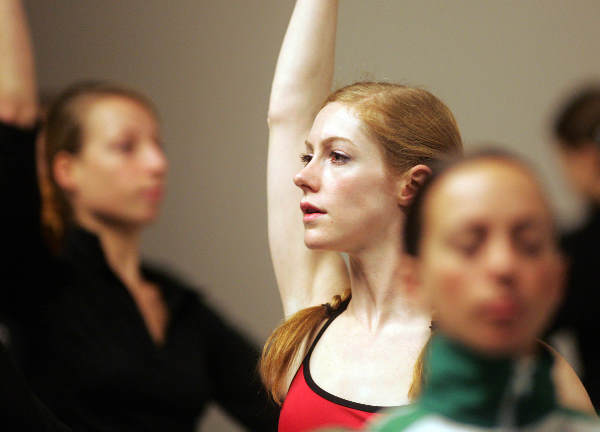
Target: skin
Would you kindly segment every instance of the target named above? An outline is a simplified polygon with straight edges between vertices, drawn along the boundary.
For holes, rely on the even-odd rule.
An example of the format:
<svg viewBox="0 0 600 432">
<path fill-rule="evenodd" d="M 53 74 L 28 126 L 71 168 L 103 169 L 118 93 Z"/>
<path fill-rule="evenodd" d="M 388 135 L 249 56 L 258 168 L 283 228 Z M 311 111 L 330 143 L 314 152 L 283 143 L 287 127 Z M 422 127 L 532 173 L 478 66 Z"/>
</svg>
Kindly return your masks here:
<svg viewBox="0 0 600 432">
<path fill-rule="evenodd" d="M 28 127 L 34 124 L 38 113 L 38 102 L 33 51 L 29 27 L 21 0 L 2 0 L 0 4 L 0 50 L 0 101 L 0 120 L 6 123 L 13 124 L 20 127 Z"/>
<path fill-rule="evenodd" d="M 281 47 L 271 89 L 268 112 L 269 142 L 267 169 L 268 231 L 270 252 L 285 317 L 289 316 L 301 309 L 326 302 L 349 287 L 349 276 L 344 261 L 338 253 L 309 249 L 304 244 L 304 228 L 299 208 L 302 192 L 291 180 L 302 166 L 298 160 L 298 155 L 306 151 L 305 143 L 315 118 L 332 86 L 338 1 L 334 0 L 297 0 L 295 7 Z"/>
<path fill-rule="evenodd" d="M 561 299 L 564 268 L 553 238 L 553 226 L 549 210 L 538 185 L 527 171 L 517 164 L 499 160 L 486 160 L 474 163 L 469 163 L 444 177 L 432 189 L 425 206 L 425 225 L 419 262 L 419 278 L 426 303 L 435 311 L 435 318 L 444 332 L 478 350 L 487 353 L 517 355 L 524 354 L 537 347 L 537 337 L 542 331 Z"/>
<path fill-rule="evenodd" d="M 575 148 L 564 146 L 559 146 L 559 152 L 561 164 L 571 183 L 577 192 L 587 200 L 596 204 L 600 204 L 600 147 L 595 142 L 586 142 Z"/>
</svg>

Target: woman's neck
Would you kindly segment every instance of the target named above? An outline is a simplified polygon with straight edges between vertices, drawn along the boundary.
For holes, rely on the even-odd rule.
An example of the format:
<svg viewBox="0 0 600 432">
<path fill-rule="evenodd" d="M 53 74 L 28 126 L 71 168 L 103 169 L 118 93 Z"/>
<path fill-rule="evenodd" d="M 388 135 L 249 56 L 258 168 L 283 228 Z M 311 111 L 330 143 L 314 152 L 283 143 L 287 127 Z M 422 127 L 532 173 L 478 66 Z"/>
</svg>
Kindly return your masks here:
<svg viewBox="0 0 600 432">
<path fill-rule="evenodd" d="M 414 325 L 418 327 L 429 326 L 430 318 L 419 309 L 414 301 L 404 289 L 403 278 L 404 267 L 402 260 L 402 251 L 397 240 L 391 241 L 400 237 L 389 237 L 390 240 L 374 246 L 368 250 L 364 250 L 359 253 L 350 255 L 350 273 L 352 296 L 347 312 L 372 331 L 376 331 L 381 328 L 390 324 Z"/>
<path fill-rule="evenodd" d="M 105 223 L 92 218 L 77 218 L 77 223 L 84 228 L 92 232 L 98 236 L 102 249 L 108 264 L 112 271 L 130 288 L 141 286 L 142 278 L 140 267 L 140 239 L 141 229 L 130 225 L 110 223 Z"/>
</svg>

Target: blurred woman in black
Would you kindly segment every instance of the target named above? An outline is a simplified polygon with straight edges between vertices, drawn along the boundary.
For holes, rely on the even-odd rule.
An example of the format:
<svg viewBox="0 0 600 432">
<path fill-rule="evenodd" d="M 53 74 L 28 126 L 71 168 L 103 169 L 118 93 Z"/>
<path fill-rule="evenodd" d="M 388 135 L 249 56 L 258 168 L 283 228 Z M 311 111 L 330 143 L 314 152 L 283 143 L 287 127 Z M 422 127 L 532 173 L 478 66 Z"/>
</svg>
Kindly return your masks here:
<svg viewBox="0 0 600 432">
<path fill-rule="evenodd" d="M 208 403 L 215 402 L 249 430 L 274 431 L 277 411 L 269 405 L 255 372 L 259 352 L 248 339 L 222 319 L 192 289 L 162 271 L 142 264 L 140 256 L 140 232 L 156 218 L 162 200 L 168 166 L 163 150 L 156 111 L 147 98 L 132 90 L 108 83 L 88 83 L 69 88 L 59 96 L 46 115 L 42 136 L 44 152 L 41 183 L 36 174 L 35 155 L 37 99 L 32 56 L 28 46 L 11 45 L 12 35 L 7 35 L 9 48 L 0 65 L 16 85 L 7 86 L 0 105 L 1 189 L 5 202 L 2 221 L 11 258 L 5 263 L 0 310 L 11 335 L 12 347 L 33 389 L 63 421 L 76 429 L 108 431 L 192 431 Z M 21 66 L 21 72 L 10 75 L 11 62 Z M 41 237 L 51 240 L 48 247 Z"/>
</svg>

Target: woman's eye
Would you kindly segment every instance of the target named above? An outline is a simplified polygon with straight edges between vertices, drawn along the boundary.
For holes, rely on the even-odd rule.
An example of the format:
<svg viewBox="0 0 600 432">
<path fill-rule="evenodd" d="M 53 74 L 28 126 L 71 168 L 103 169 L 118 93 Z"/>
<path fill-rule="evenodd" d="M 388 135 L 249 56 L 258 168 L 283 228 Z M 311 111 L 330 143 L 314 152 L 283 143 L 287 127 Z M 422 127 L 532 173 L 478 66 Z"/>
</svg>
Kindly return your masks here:
<svg viewBox="0 0 600 432">
<path fill-rule="evenodd" d="M 521 229 L 517 229 L 513 234 L 513 242 L 515 249 L 525 256 L 534 257 L 540 255 L 549 244 L 548 238 L 550 238 L 550 235 L 535 227 L 526 227 Z"/>
<path fill-rule="evenodd" d="M 534 257 L 539 255 L 544 247 L 543 242 L 536 239 L 521 239 L 517 241 L 517 246 L 520 251 L 524 254 L 528 256 Z"/>
<path fill-rule="evenodd" d="M 471 256 L 475 255 L 478 249 L 478 244 L 474 242 L 470 242 L 468 243 L 459 243 L 455 244 L 455 248 L 462 254 L 465 256 Z"/>
<path fill-rule="evenodd" d="M 335 151 L 333 152 L 332 152 L 330 156 L 331 160 L 335 163 L 344 163 L 350 160 L 350 157 L 340 152 Z"/>
<path fill-rule="evenodd" d="M 302 163 L 306 166 L 312 159 L 312 154 L 305 153 L 301 153 L 303 154 L 300 154 L 300 159 Z"/>
<path fill-rule="evenodd" d="M 123 141 L 118 143 L 116 147 L 120 152 L 125 153 L 130 153 L 134 150 L 135 146 L 135 145 L 134 141 L 128 140 L 127 141 Z"/>
<path fill-rule="evenodd" d="M 483 243 L 484 239 L 484 233 L 464 233 L 455 238 L 451 240 L 451 246 L 457 251 L 464 256 L 469 257 L 474 256 L 479 251 L 480 247 Z"/>
</svg>

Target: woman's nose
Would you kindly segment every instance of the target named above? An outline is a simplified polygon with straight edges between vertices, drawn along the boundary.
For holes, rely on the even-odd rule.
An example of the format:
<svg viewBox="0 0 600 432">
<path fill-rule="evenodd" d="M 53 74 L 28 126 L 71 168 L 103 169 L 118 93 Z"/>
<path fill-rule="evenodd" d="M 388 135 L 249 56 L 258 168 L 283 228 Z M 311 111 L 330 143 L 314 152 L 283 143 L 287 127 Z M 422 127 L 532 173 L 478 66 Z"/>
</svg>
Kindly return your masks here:
<svg viewBox="0 0 600 432">
<path fill-rule="evenodd" d="M 513 283 L 515 279 L 518 259 L 516 252 L 508 239 L 504 240 L 498 239 L 491 245 L 487 255 L 487 266 L 490 273 L 504 283 Z"/>
<path fill-rule="evenodd" d="M 295 175 L 293 180 L 295 185 L 302 189 L 304 191 L 312 191 L 314 192 L 318 190 L 320 181 L 317 167 L 311 161 Z"/>
<path fill-rule="evenodd" d="M 168 168 L 168 162 L 165 154 L 163 150 L 160 146 L 156 145 L 152 145 L 147 148 L 145 156 L 145 161 L 147 166 L 152 172 L 156 174 L 161 175 L 165 174 Z"/>
</svg>

